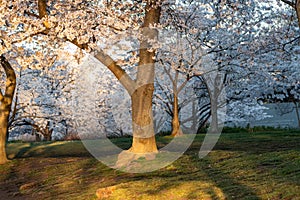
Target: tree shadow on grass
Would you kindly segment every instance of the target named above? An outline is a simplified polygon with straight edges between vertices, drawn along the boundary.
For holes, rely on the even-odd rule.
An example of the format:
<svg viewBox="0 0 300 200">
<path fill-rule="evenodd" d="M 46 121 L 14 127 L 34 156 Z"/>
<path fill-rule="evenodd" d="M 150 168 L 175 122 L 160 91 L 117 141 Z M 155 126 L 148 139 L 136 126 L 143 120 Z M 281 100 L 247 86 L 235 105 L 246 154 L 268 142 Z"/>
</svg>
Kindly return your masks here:
<svg viewBox="0 0 300 200">
<path fill-rule="evenodd" d="M 14 158 L 19 158 L 26 157 L 25 154 L 26 156 L 26 152 L 27 152 L 32 148 L 33 144 L 31 143 L 27 144 L 29 145 L 22 147 L 24 148 L 20 148 L 18 152 L 17 151 L 15 155 L 9 155 L 9 157 Z"/>
<path fill-rule="evenodd" d="M 241 133 L 240 135 L 227 133 L 221 135 L 221 137 L 214 149 L 215 150 L 243 151 L 249 153 L 257 154 L 262 153 L 280 151 L 288 150 L 292 149 L 295 150 L 300 151 L 300 135 L 293 133 Z"/>
<path fill-rule="evenodd" d="M 47 158 L 47 157 L 52 158 L 75 157 L 91 157 L 90 153 L 88 152 L 80 141 L 74 141 L 70 142 L 42 142 L 24 143 L 20 143 L 17 149 L 14 145 L 18 145 L 17 143 L 12 143 L 7 145 L 7 151 L 8 157 L 11 159 L 26 158 L 32 157 Z"/>
<path fill-rule="evenodd" d="M 180 192 L 185 193 L 182 198 L 191 199 L 238 199 L 259 200 L 262 198 L 259 198 L 253 189 L 239 182 L 233 177 L 227 174 L 220 169 L 210 167 L 211 161 L 207 159 L 204 160 L 194 159 L 193 162 L 187 163 L 179 163 L 177 169 L 171 170 L 167 167 L 154 172 L 142 174 L 133 174 L 118 172 L 116 177 L 105 183 L 99 184 L 99 188 L 107 187 L 111 186 L 118 185 L 119 189 L 128 190 L 129 193 L 139 193 L 142 197 L 143 195 L 150 196 L 158 196 L 162 194 L 174 195 L 171 199 L 178 199 L 182 197 L 177 196 L 176 192 Z M 143 183 L 137 183 L 136 181 L 146 182 L 149 187 L 143 188 L 138 185 Z M 207 196 L 200 196 L 201 193 Z M 161 199 L 166 199 L 166 197 L 162 197 Z"/>
<path fill-rule="evenodd" d="M 188 184 L 192 186 L 185 195 L 187 199 L 198 199 L 199 190 L 203 190 L 213 199 L 217 199 L 217 191 L 206 189 L 200 185 L 206 181 L 223 193 L 226 199 L 249 199 L 256 200 L 260 199 L 254 189 L 242 183 L 238 177 L 231 176 L 230 173 L 234 168 L 225 170 L 221 167 L 216 166 L 214 162 L 213 157 L 209 155 L 205 158 L 200 160 L 196 154 L 199 149 L 198 144 L 191 147 L 186 154 L 173 164 L 175 169 L 169 166 L 154 172 L 142 174 L 130 174 L 111 169 L 102 164 L 91 156 L 80 142 L 61 143 L 57 143 L 46 143 L 38 144 L 34 143 L 20 148 L 15 155 L 16 158 L 36 157 L 43 158 L 62 158 L 62 162 L 53 161 L 53 165 L 68 162 L 64 157 L 89 157 L 88 161 L 84 159 L 78 161 L 82 162 L 70 176 L 75 176 L 73 180 L 68 179 L 63 185 L 67 185 L 69 181 L 72 186 L 75 190 L 72 195 L 83 193 L 87 195 L 91 195 L 95 194 L 97 188 L 107 187 L 117 185 L 116 187 L 134 192 L 141 190 L 141 195 L 145 194 L 149 196 L 160 195 L 164 191 L 169 192 Z M 290 141 L 290 138 L 285 138 L 283 144 L 281 138 L 273 139 L 268 137 L 263 139 L 259 138 L 244 138 L 227 136 L 224 140 L 220 140 L 215 149 L 216 150 L 235 152 L 246 152 L 254 155 L 259 152 L 273 152 L 276 145 L 285 144 Z M 142 183 L 156 183 L 155 186 L 143 188 L 135 188 L 130 185 L 138 182 L 137 186 Z M 57 191 L 52 191 L 50 195 L 54 195 L 66 192 L 63 188 L 58 187 Z M 292 149 L 294 142 L 289 144 Z M 53 176 L 61 177 L 59 173 Z M 73 183 L 77 178 L 79 183 Z M 259 146 L 255 143 L 260 141 Z M 52 162 L 48 160 L 47 165 Z M 195 182 L 194 186 L 190 184 Z M 267 148 L 264 144 L 269 145 Z M 198 139 L 197 143 L 201 142 Z M 214 155 L 219 157 L 219 154 Z M 220 162 L 222 160 L 216 159 Z M 29 166 L 34 168 L 36 166 Z"/>
<path fill-rule="evenodd" d="M 262 199 L 257 196 L 257 195 L 253 189 L 239 182 L 232 177 L 225 173 L 221 170 L 215 167 L 204 167 L 207 166 L 211 166 L 214 164 L 208 159 L 203 160 L 205 162 L 201 162 L 202 168 L 210 179 L 214 182 L 217 187 L 221 189 L 224 194 L 226 194 L 227 199 L 236 199 L 253 200 L 257 200 Z"/>
<path fill-rule="evenodd" d="M 204 183 L 207 181 L 220 190 L 226 197 L 226 199 L 259 199 L 251 188 L 241 184 L 223 172 L 219 169 L 209 167 L 211 161 L 188 158 L 192 162 L 186 163 L 179 161 L 176 165 L 178 170 L 173 170 L 167 167 L 154 172 L 142 174 L 134 174 L 126 173 L 111 169 L 102 164 L 94 158 L 84 159 L 70 162 L 64 158 L 52 161 L 53 158 L 43 158 L 39 159 L 34 159 L 26 160 L 20 159 L 14 167 L 14 178 L 22 179 L 17 181 L 17 188 L 25 184 L 35 183 L 34 186 L 23 191 L 22 197 L 28 197 L 28 199 L 33 199 L 37 197 L 49 198 L 72 197 L 81 197 L 87 199 L 91 199 L 95 194 L 97 189 L 116 185 L 119 188 L 134 192 L 138 192 L 141 196 L 146 195 L 150 196 L 159 195 L 164 191 L 169 192 L 175 188 L 179 188 L 191 182 L 199 183 L 200 182 Z M 204 186 L 204 188 L 195 186 L 187 190 L 186 199 L 201 199 L 201 196 L 194 195 L 202 189 L 206 194 L 210 195 L 212 199 L 218 199 L 215 191 Z M 139 188 L 135 185 L 131 186 L 136 182 L 140 184 L 149 183 L 158 183 L 154 186 L 150 186 L 145 188 Z M 178 199 L 177 195 L 173 194 L 174 199 Z M 40 191 L 44 192 L 41 194 L 37 193 Z"/>
</svg>

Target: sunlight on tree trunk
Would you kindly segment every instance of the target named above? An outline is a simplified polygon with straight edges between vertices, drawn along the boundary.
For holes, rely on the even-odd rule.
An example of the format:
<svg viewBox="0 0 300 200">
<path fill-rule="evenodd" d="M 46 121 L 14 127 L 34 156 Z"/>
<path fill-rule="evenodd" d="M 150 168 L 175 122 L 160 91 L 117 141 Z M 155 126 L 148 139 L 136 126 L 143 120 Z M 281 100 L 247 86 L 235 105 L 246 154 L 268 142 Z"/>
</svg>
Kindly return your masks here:
<svg viewBox="0 0 300 200">
<path fill-rule="evenodd" d="M 131 97 L 132 101 L 132 110 L 133 132 L 133 142 L 130 151 L 134 153 L 144 153 L 157 152 L 154 129 L 153 121 L 152 106 L 152 99 L 154 88 L 153 84 L 148 84 L 139 88 L 135 91 Z"/>
<path fill-rule="evenodd" d="M 146 7 L 146 12 L 142 28 L 142 33 L 144 37 L 140 42 L 140 60 L 138 64 L 136 84 L 137 88 L 131 95 L 132 105 L 133 138 L 133 142 L 130 151 L 134 153 L 146 153 L 157 152 L 157 148 L 155 138 L 153 119 L 152 108 L 152 102 L 154 90 L 154 77 L 155 75 L 154 70 L 155 68 L 154 63 L 155 51 L 149 51 L 148 47 L 152 46 L 148 44 L 148 40 L 156 40 L 158 35 L 157 30 L 149 28 L 154 24 L 159 23 L 160 13 L 160 7 L 155 7 L 155 1 L 149 1 Z"/>
<path fill-rule="evenodd" d="M 173 109 L 172 126 L 172 131 L 171 135 L 174 136 L 178 136 L 183 135 L 183 133 L 180 127 L 179 114 L 178 101 L 178 97 L 176 93 L 174 93 Z"/>
<path fill-rule="evenodd" d="M 6 108 L 5 107 L 1 102 L 0 110 L 1 108 L 0 121 L 0 164 L 3 164 L 7 162 L 8 161 L 7 159 L 5 147 L 6 142 L 7 128 L 7 117 L 9 116 L 9 112 L 4 112 L 2 111 Z"/>
<path fill-rule="evenodd" d="M 11 105 L 13 100 L 14 91 L 16 86 L 16 76 L 14 71 L 10 64 L 8 62 L 2 54 L 0 58 L 1 63 L 6 75 L 5 93 L 4 96 L 1 90 L 0 93 L 0 164 L 3 164 L 7 162 L 6 149 L 5 151 L 6 140 L 8 132 L 8 122 L 11 109 Z"/>
</svg>

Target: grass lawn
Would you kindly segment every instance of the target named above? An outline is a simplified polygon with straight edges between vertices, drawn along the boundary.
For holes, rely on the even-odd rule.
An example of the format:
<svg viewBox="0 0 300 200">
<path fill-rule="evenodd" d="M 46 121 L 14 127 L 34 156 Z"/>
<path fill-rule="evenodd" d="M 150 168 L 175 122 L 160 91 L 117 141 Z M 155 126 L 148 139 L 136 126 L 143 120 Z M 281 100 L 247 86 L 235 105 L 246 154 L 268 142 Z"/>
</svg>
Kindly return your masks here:
<svg viewBox="0 0 300 200">
<path fill-rule="evenodd" d="M 300 132 L 277 131 L 277 132 L 243 133 L 224 133 L 211 153 L 203 159 L 198 159 L 198 153 L 204 135 L 198 135 L 189 150 L 179 159 L 169 166 L 154 172 L 142 174 L 132 174 L 110 169 L 95 159 L 89 154 L 80 141 L 69 142 L 29 143 L 10 143 L 7 148 L 9 157 L 14 159 L 7 164 L 0 166 L 0 199 L 32 199 L 36 200 L 53 199 L 76 199 L 80 200 L 97 199 L 96 192 L 104 199 L 136 200 L 134 199 L 161 200 L 224 199 L 250 200 L 261 199 L 279 200 L 300 199 Z M 120 139 L 113 139 L 113 142 L 126 149 L 130 144 L 130 137 Z M 169 137 L 157 137 L 159 148 L 172 139 Z"/>
</svg>

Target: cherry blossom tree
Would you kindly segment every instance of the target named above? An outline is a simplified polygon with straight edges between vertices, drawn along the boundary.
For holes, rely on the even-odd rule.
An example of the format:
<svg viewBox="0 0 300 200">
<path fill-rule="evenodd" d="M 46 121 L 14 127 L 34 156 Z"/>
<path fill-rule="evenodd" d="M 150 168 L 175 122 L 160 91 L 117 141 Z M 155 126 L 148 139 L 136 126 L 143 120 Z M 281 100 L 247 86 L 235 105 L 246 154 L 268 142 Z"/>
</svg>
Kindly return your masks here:
<svg viewBox="0 0 300 200">
<path fill-rule="evenodd" d="M 297 17 L 298 23 L 299 28 L 300 26 L 300 1 L 298 0 L 280 0 L 278 1 L 285 4 L 289 6 L 295 11 Z M 281 6 L 281 4 L 280 3 L 277 5 Z"/>
<path fill-rule="evenodd" d="M 44 0 L 39 0 L 35 2 L 27 1 L 17 1 L 1 2 L 1 48 L 1 55 L 8 55 L 9 52 L 14 52 L 16 58 L 20 65 L 25 67 L 34 64 L 36 68 L 49 66 L 49 62 L 60 54 L 56 51 L 67 41 L 77 45 L 79 49 L 90 52 L 112 72 L 126 89 L 130 95 L 132 100 L 133 142 L 130 151 L 135 152 L 158 152 L 155 141 L 151 110 L 152 102 L 154 74 L 154 62 L 155 48 L 151 45 L 157 36 L 157 32 L 153 27 L 158 25 L 161 11 L 161 1 L 128 2 L 108 1 L 99 3 L 95 1 L 51 2 L 47 2 Z M 139 59 L 137 65 L 137 75 L 135 80 L 129 77 L 127 73 L 122 69 L 119 62 L 115 61 L 102 49 L 98 48 L 99 42 L 102 42 L 104 37 L 107 40 L 113 39 L 117 40 L 121 34 L 131 33 L 134 31 L 141 36 L 140 41 Z M 30 51 L 25 58 L 16 56 L 24 54 L 32 44 Z M 21 46 L 26 42 L 26 48 Z M 38 44 L 38 48 L 33 45 Z"/>
<path fill-rule="evenodd" d="M 10 1 L 1 1 L 0 6 L 0 29 L 1 33 L 0 48 L 0 53 L 2 57 L 11 62 L 17 62 L 21 67 L 26 68 L 46 69 L 53 65 L 54 61 L 60 58 L 67 42 L 77 46 L 77 53 L 73 56 L 69 55 L 69 59 L 77 58 L 79 62 L 87 53 L 93 56 L 105 66 L 117 79 L 129 94 L 131 101 L 133 142 L 129 152 L 136 153 L 152 153 L 157 151 L 154 133 L 152 106 L 155 73 L 154 72 L 157 49 L 161 46 L 158 42 L 158 30 L 174 26 L 176 31 L 182 31 L 193 44 L 200 44 L 205 55 L 213 54 L 214 63 L 213 67 L 219 69 L 225 66 L 236 65 L 238 61 L 250 61 L 245 58 L 245 54 L 255 56 L 253 49 L 257 48 L 253 42 L 258 34 L 266 34 L 269 30 L 266 25 L 261 28 L 257 25 L 266 19 L 254 12 L 258 3 L 254 0 L 248 1 L 161 1 L 147 0 L 137 1 L 85 1 L 81 0 L 52 2 L 44 0 L 30 1 L 14 0 Z M 125 38 L 135 36 L 138 42 L 134 51 L 129 51 L 121 58 L 116 58 L 112 55 L 117 48 L 123 49 L 125 45 L 119 43 Z M 136 69 L 136 73 L 132 77 L 124 67 L 130 65 Z M 203 74 L 199 67 L 190 75 Z M 7 134 L 3 132 L 0 137 Z M 220 57 L 219 52 L 224 52 Z M 265 29 L 264 33 L 260 33 Z"/>
<path fill-rule="evenodd" d="M 184 134 L 182 128 L 184 122 L 188 122 L 187 119 L 191 117 L 196 118 L 198 116 L 194 113 L 190 113 L 192 114 L 188 116 L 184 116 L 187 118 L 183 120 L 183 115 L 179 114 L 181 110 L 188 110 L 191 112 L 189 104 L 199 102 L 193 88 L 193 81 L 189 79 L 186 73 L 184 73 L 179 69 L 175 69 L 167 64 L 162 64 L 162 67 L 157 70 L 156 74 L 156 78 L 155 87 L 156 85 L 155 93 L 155 97 L 154 101 L 155 105 L 159 104 L 162 108 L 171 118 L 172 131 L 171 136 L 179 136 Z M 188 130 L 187 126 L 185 129 Z"/>
<path fill-rule="evenodd" d="M 265 82 L 264 89 L 258 94 L 262 95 L 259 97 L 265 102 L 273 103 L 280 102 L 289 102 L 293 104 L 295 108 L 298 124 L 300 128 L 299 105 L 300 98 L 299 81 L 299 69 L 298 65 L 299 61 L 299 45 L 291 44 L 293 45 L 286 46 L 284 51 L 280 50 L 269 52 L 264 55 L 265 56 L 272 58 L 276 57 L 281 59 L 275 61 L 271 59 L 261 63 L 267 66 L 264 70 L 265 78 L 264 84 Z"/>
<path fill-rule="evenodd" d="M 262 1 L 260 9 L 260 13 L 265 16 L 266 20 L 263 26 L 263 31 L 259 32 L 258 40 L 256 40 L 261 42 L 256 51 L 256 55 L 252 60 L 251 73 L 256 76 L 251 77 L 252 81 L 260 88 L 256 90 L 256 98 L 261 99 L 265 102 L 292 102 L 296 109 L 296 115 L 297 113 L 299 90 L 298 91 L 299 80 L 299 72 L 298 68 L 299 56 L 299 43 L 300 39 L 299 32 L 299 1 L 292 1 L 280 0 L 269 2 Z"/>
<path fill-rule="evenodd" d="M 20 70 L 18 76 L 18 83 L 12 111 L 9 121 L 9 125 L 12 132 L 15 129 L 19 130 L 23 126 L 30 126 L 36 131 L 37 140 L 40 140 L 40 136 L 43 136 L 44 140 L 51 140 L 52 136 L 53 130 L 59 128 L 57 127 L 63 125 L 59 122 L 65 121 L 65 125 L 67 117 L 61 108 L 64 102 L 68 100 L 68 97 L 64 90 L 70 82 L 68 80 L 69 75 L 66 66 L 61 67 L 62 63 L 56 63 L 48 69 L 46 74 L 43 70 L 32 70 L 28 69 Z"/>
</svg>

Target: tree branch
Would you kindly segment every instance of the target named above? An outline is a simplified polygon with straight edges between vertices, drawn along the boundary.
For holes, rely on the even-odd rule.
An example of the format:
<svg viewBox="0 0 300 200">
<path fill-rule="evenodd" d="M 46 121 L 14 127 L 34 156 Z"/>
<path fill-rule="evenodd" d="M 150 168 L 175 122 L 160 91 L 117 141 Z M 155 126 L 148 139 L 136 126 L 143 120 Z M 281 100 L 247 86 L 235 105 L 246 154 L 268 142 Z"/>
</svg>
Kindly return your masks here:
<svg viewBox="0 0 300 200">
<path fill-rule="evenodd" d="M 46 0 L 38 0 L 38 6 L 39 18 L 43 18 L 43 17 L 47 16 L 47 7 Z"/>
<path fill-rule="evenodd" d="M 101 50 L 98 50 L 95 56 L 94 57 L 106 66 L 116 77 L 128 92 L 130 95 L 134 92 L 136 88 L 136 84 L 124 70 L 108 55 Z M 47 7 L 46 0 L 38 0 L 38 5 L 39 17 L 42 18 L 46 16 L 47 16 Z M 76 39 L 71 41 L 65 38 L 68 41 L 72 43 L 82 50 L 88 49 L 88 44 L 80 44 Z M 46 31 L 49 31 L 46 22 L 44 24 L 46 28 Z"/>
<path fill-rule="evenodd" d="M 7 103 L 11 104 L 14 93 L 14 92 L 16 85 L 16 76 L 14 70 L 11 66 L 10 64 L 2 54 L 0 57 L 0 62 L 5 71 L 6 77 L 6 81 L 5 92 L 4 97 L 2 93 L 2 97 L 8 101 Z"/>
<path fill-rule="evenodd" d="M 0 101 L 2 101 L 4 97 L 2 91 L 0 89 Z"/>
<path fill-rule="evenodd" d="M 106 54 L 101 50 L 99 51 L 97 51 L 97 53 L 94 57 L 102 63 L 111 71 L 124 87 L 127 91 L 129 94 L 133 94 L 133 93 L 136 89 L 136 82 L 132 80 L 128 74 L 108 55 Z"/>
</svg>

